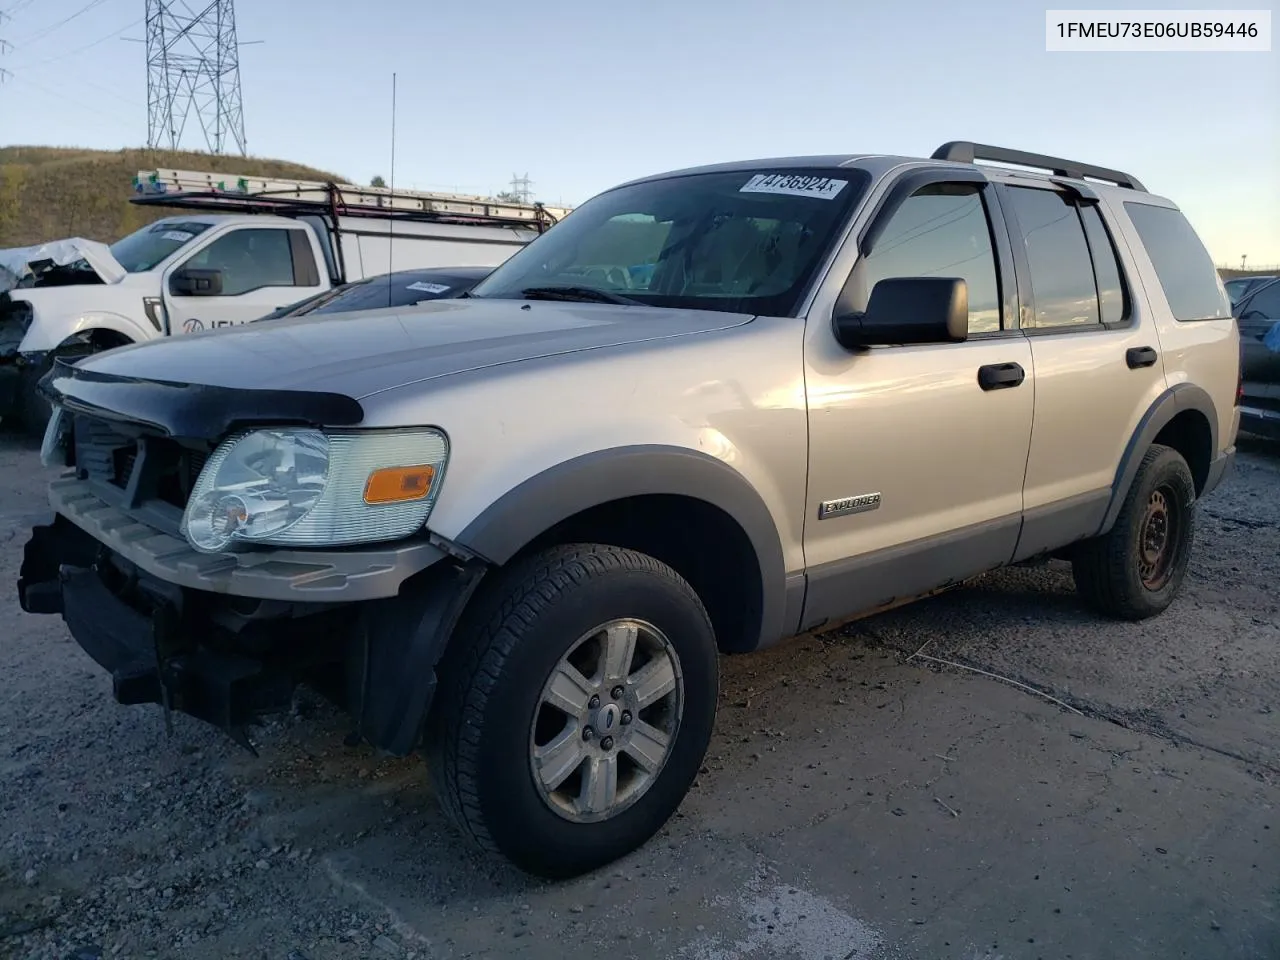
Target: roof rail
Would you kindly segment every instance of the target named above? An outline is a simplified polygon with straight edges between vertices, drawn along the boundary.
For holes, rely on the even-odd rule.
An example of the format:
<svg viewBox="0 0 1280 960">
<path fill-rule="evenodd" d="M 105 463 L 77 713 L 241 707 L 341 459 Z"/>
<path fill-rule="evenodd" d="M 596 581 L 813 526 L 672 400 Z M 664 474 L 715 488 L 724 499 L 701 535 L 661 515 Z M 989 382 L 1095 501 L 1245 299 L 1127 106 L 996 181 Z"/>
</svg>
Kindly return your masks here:
<svg viewBox="0 0 1280 960">
<path fill-rule="evenodd" d="M 1131 175 L 1116 170 L 1045 155 L 965 141 L 952 141 L 939 146 L 930 159 L 970 163 L 985 160 L 1014 164 L 1053 171 L 1056 176 L 1078 179 L 1090 178 L 1110 182 L 1122 187 L 1142 192 L 1148 192 L 1141 182 Z"/>
</svg>

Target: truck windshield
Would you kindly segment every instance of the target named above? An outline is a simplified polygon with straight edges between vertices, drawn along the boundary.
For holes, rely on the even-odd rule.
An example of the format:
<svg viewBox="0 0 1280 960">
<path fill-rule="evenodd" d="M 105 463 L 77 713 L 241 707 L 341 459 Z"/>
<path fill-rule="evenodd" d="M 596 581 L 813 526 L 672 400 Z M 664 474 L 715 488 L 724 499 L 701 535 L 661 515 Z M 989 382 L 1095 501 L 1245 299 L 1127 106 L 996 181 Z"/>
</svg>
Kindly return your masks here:
<svg viewBox="0 0 1280 960">
<path fill-rule="evenodd" d="M 110 246 L 110 252 L 125 270 L 132 273 L 150 270 L 178 249 L 186 244 L 209 227 L 207 223 L 167 220 L 162 220 L 143 228 L 123 238 Z"/>
<path fill-rule="evenodd" d="M 793 316 L 809 284 L 865 190 L 868 178 L 865 172 L 849 169 L 767 169 L 679 175 L 615 188 L 589 200 L 543 235 L 516 253 L 471 291 L 472 297 L 503 299 L 575 299 L 782 316 Z"/>
</svg>

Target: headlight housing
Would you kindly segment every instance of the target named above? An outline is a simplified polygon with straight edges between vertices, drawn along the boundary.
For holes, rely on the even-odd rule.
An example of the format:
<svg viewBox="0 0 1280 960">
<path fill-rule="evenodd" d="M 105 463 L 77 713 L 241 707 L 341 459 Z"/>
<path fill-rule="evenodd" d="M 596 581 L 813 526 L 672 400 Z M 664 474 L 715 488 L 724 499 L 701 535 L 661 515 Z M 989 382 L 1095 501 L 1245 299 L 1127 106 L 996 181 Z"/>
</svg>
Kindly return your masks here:
<svg viewBox="0 0 1280 960">
<path fill-rule="evenodd" d="M 193 547 L 203 552 L 221 552 L 240 543 L 305 546 L 337 546 L 403 538 L 422 528 L 438 493 L 448 455 L 447 439 L 441 431 L 427 429 L 326 433 L 316 429 L 278 428 L 243 431 L 221 444 L 205 464 L 188 501 L 180 528 Z"/>
</svg>

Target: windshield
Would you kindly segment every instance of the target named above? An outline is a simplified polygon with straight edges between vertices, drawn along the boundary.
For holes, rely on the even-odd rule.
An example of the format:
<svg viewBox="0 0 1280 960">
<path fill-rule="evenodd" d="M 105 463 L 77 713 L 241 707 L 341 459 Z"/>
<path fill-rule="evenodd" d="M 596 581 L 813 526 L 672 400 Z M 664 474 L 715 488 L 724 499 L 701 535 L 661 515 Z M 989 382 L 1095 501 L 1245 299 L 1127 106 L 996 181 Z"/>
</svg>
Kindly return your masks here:
<svg viewBox="0 0 1280 960">
<path fill-rule="evenodd" d="M 145 227 L 123 238 L 110 246 L 110 252 L 126 271 L 133 273 L 150 270 L 211 225 L 206 223 L 164 220 Z"/>
<path fill-rule="evenodd" d="M 866 173 L 849 169 L 768 169 L 684 175 L 620 187 L 597 196 L 510 258 L 470 293 L 479 298 L 527 299 L 560 289 L 560 299 L 607 300 L 662 306 L 781 316 L 793 315 L 810 281 L 865 189 Z"/>
</svg>

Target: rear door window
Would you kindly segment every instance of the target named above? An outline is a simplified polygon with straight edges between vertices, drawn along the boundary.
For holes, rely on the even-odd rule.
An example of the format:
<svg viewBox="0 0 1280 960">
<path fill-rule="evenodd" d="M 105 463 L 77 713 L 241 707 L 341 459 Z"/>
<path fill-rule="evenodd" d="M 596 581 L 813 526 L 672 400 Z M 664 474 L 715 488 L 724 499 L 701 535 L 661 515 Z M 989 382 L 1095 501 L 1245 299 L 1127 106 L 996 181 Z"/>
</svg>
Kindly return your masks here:
<svg viewBox="0 0 1280 960">
<path fill-rule="evenodd" d="M 1012 186 L 1008 192 L 1023 241 L 1030 272 L 1034 315 L 1024 326 L 1035 329 L 1056 328 L 1099 328 L 1102 320 L 1092 258 L 1083 223 L 1074 202 L 1065 195 L 1052 190 Z"/>
</svg>

